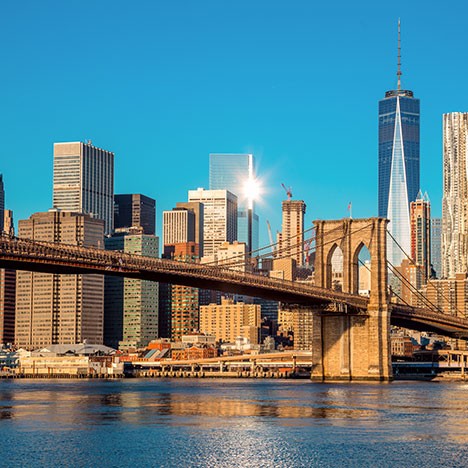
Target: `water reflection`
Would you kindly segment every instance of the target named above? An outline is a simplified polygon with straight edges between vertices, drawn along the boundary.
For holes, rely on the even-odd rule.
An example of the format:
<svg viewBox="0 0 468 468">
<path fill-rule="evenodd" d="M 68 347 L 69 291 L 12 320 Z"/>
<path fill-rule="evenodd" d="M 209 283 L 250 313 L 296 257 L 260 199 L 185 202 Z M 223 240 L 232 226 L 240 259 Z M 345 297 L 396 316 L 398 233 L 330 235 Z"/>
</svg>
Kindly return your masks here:
<svg viewBox="0 0 468 468">
<path fill-rule="evenodd" d="M 32 450 L 42 454 L 47 463 L 49 451 L 65 450 L 69 456 L 78 456 L 82 467 L 91 464 L 94 456 L 104 456 L 102 451 L 111 452 L 112 464 L 121 467 L 120 457 L 127 457 L 131 440 L 131 455 L 142 464 L 154 465 L 155 449 L 164 455 L 160 466 L 176 466 L 182 452 L 191 460 L 186 466 L 273 466 L 288 460 L 287 466 L 309 466 L 315 463 L 333 467 L 335 462 L 347 463 L 347 458 L 340 459 L 331 448 L 338 442 L 357 460 L 371 460 L 365 444 L 370 444 L 383 457 L 403 451 L 410 453 L 422 466 L 426 465 L 430 455 L 444 452 L 451 465 L 456 466 L 467 441 L 468 409 L 466 403 L 468 386 L 452 384 L 396 383 L 389 385 L 329 385 L 287 381 L 189 380 L 61 381 L 24 381 L 0 382 L 0 429 L 6 436 L 5 442 L 13 445 L 20 461 Z M 222 460 L 231 459 L 236 463 L 226 465 Z"/>
</svg>

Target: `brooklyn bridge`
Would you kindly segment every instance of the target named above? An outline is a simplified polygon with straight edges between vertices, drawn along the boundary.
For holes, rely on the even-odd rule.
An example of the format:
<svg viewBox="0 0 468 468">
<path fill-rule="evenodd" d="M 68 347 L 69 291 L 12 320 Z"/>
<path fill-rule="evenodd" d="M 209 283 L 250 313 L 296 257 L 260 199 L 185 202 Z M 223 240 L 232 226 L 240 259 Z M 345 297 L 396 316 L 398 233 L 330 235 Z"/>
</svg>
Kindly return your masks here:
<svg viewBox="0 0 468 468">
<path fill-rule="evenodd" d="M 381 218 L 329 220 L 314 221 L 315 237 L 314 284 L 273 278 L 262 274 L 239 270 L 231 265 L 209 265 L 146 257 L 102 249 L 0 236 L 0 268 L 60 274 L 101 274 L 128 277 L 222 291 L 269 299 L 295 305 L 313 314 L 312 335 L 312 378 L 316 380 L 391 380 L 390 324 L 415 330 L 436 332 L 449 337 L 468 338 L 468 320 L 462 317 L 445 314 L 433 304 L 426 302 L 422 308 L 392 301 L 388 286 L 387 237 L 387 220 Z M 358 295 L 358 257 L 363 246 L 369 250 L 371 265 L 369 298 Z M 343 254 L 343 277 L 342 292 L 332 289 L 331 257 L 338 246 Z"/>
</svg>

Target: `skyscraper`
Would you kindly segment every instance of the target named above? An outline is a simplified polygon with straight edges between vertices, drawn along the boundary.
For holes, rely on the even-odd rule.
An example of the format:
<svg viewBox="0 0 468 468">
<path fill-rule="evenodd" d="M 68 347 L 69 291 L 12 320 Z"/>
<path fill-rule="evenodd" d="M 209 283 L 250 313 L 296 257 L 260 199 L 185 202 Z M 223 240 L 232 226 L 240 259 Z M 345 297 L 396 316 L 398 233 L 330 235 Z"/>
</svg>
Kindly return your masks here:
<svg viewBox="0 0 468 468">
<path fill-rule="evenodd" d="M 90 143 L 74 142 L 54 143 L 53 208 L 80 213 L 92 214 L 105 221 L 105 234 L 112 234 L 114 217 L 114 153 L 95 147 Z"/>
<path fill-rule="evenodd" d="M 191 242 L 195 242 L 195 214 L 189 210 L 181 208 L 177 208 L 170 211 L 163 211 L 163 245 Z"/>
<path fill-rule="evenodd" d="M 5 200 L 5 196 L 3 179 L 3 175 L 1 173 L 0 175 L 0 234 L 3 232 L 4 228 L 4 218 Z"/>
<path fill-rule="evenodd" d="M 282 231 L 278 236 L 279 245 L 278 246 L 278 251 L 280 256 L 286 256 L 295 260 L 297 266 L 302 266 L 304 262 L 304 217 L 306 209 L 306 205 L 304 201 L 300 200 L 291 200 L 290 199 L 282 201 Z"/>
<path fill-rule="evenodd" d="M 442 230 L 442 218 L 431 218 L 431 263 L 432 267 L 435 272 L 436 278 L 441 278 L 442 272 L 442 258 L 441 254 Z"/>
<path fill-rule="evenodd" d="M 419 139 L 420 117 L 420 102 L 414 96 L 412 91 L 401 89 L 401 82 L 400 23 L 398 23 L 398 54 L 397 89 L 385 92 L 385 98 L 379 101 L 379 172 L 378 195 L 378 215 L 389 219 L 388 231 L 407 253 L 410 249 L 410 202 L 415 200 L 420 187 L 420 146 Z M 388 260 L 394 265 L 400 265 L 404 255 L 393 240 L 389 237 L 387 251 Z"/>
<path fill-rule="evenodd" d="M 155 235 L 155 210 L 156 202 L 153 198 L 140 194 L 116 194 L 114 197 L 114 229 L 121 228 L 142 227 L 144 234 Z"/>
<path fill-rule="evenodd" d="M 457 273 L 466 273 L 468 269 L 468 187 L 467 167 L 468 123 L 468 113 L 453 112 L 443 115 L 443 190 L 442 213 L 442 278 L 454 278 Z"/>
<path fill-rule="evenodd" d="M 209 175 L 209 186 L 210 190 L 228 190 L 237 196 L 238 200 L 238 235 L 236 240 L 248 244 L 248 216 L 249 202 L 246 190 L 247 181 L 256 179 L 254 155 L 250 154 L 210 154 Z M 253 203 L 252 210 L 252 246 L 249 246 L 249 250 L 254 250 L 258 249 L 258 237 L 259 233 L 258 226 L 259 220 L 258 216 L 255 212 L 255 203 Z"/>
<path fill-rule="evenodd" d="M 205 256 L 210 256 L 214 255 L 221 244 L 226 241 L 231 242 L 237 240 L 237 196 L 226 190 L 207 190 L 200 188 L 196 190 L 190 190 L 188 193 L 189 202 L 198 202 L 203 203 L 204 209 L 203 234 L 203 251 Z"/>
<path fill-rule="evenodd" d="M 55 344 L 76 344 L 86 339 L 92 344 L 103 344 L 104 279 L 103 275 L 87 274 L 73 275 L 18 271 L 16 289 L 15 343 L 18 347 L 33 349 Z M 19 220 L 19 236 L 35 240 L 54 242 L 62 242 L 68 244 L 92 247 L 102 246 L 104 225 L 103 221 L 84 214 L 52 210 L 48 212 L 33 214 L 28 220 Z"/>
<path fill-rule="evenodd" d="M 417 281 L 416 288 L 420 289 L 422 285 L 427 283 L 431 273 L 430 263 L 431 257 L 431 233 L 430 202 L 426 194 L 424 197 L 420 191 L 415 201 L 411 202 L 411 257 L 418 267 Z"/>
</svg>

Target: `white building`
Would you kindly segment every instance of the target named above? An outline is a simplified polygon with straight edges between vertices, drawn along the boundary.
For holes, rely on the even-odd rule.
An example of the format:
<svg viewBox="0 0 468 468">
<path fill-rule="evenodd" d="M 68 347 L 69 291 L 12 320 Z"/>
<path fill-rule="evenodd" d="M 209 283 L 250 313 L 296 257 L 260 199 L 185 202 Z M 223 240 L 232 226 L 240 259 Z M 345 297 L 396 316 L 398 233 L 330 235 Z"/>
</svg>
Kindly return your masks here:
<svg viewBox="0 0 468 468">
<path fill-rule="evenodd" d="M 215 254 L 223 242 L 232 242 L 237 240 L 237 196 L 226 190 L 206 190 L 201 187 L 196 190 L 190 190 L 188 193 L 189 202 L 198 202 L 203 203 L 204 207 L 203 238 L 203 252 L 205 256 L 210 256 Z"/>
</svg>

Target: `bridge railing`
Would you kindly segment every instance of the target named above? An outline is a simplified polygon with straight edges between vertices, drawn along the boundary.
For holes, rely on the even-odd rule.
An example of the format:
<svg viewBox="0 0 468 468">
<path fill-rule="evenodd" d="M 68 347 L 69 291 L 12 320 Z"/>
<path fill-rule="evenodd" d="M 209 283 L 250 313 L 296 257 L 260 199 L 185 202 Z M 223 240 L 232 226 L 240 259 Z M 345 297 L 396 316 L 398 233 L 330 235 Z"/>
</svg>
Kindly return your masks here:
<svg viewBox="0 0 468 468">
<path fill-rule="evenodd" d="M 109 270 L 120 269 L 130 270 L 163 271 L 184 276 L 194 276 L 224 281 L 253 286 L 267 287 L 295 294 L 299 293 L 316 297 L 321 297 L 326 301 L 351 304 L 361 307 L 366 307 L 368 299 L 364 297 L 330 290 L 283 279 L 268 277 L 251 273 L 222 267 L 163 259 L 101 249 L 94 247 L 87 247 L 51 242 L 26 239 L 2 237 L 0 241 L 0 253 L 7 252 L 11 255 L 27 256 L 31 258 L 70 261 L 83 265 L 101 265 Z"/>
</svg>

